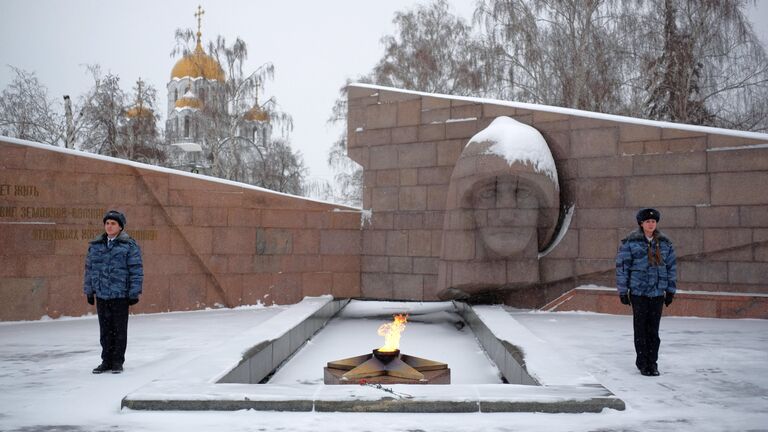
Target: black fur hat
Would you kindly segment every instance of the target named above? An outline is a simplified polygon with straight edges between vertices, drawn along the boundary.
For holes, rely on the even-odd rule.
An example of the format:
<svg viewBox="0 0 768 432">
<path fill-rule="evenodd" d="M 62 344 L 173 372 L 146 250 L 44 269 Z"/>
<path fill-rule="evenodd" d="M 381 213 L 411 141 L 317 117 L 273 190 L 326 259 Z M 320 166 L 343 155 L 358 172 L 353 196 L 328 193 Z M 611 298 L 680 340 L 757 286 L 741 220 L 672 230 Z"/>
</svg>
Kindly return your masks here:
<svg viewBox="0 0 768 432">
<path fill-rule="evenodd" d="M 636 216 L 637 222 L 640 226 L 644 220 L 654 219 L 658 223 L 660 219 L 660 212 L 653 208 L 645 208 L 640 210 L 639 210 Z"/>
<path fill-rule="evenodd" d="M 106 223 L 107 219 L 115 220 L 119 225 L 122 231 L 124 229 L 126 222 L 126 218 L 124 214 L 115 210 L 110 210 L 103 216 L 103 223 Z"/>
</svg>

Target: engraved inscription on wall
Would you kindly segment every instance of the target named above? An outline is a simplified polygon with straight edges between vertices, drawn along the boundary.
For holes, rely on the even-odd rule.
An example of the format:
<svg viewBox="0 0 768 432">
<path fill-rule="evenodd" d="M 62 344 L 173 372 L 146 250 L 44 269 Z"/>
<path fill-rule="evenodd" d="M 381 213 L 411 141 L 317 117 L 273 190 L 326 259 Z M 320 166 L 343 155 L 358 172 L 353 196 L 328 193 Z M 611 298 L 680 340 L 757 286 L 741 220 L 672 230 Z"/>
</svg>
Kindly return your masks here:
<svg viewBox="0 0 768 432">
<path fill-rule="evenodd" d="M 3 220 L 24 220 L 19 224 L 28 224 L 39 223 L 43 225 L 56 225 L 55 220 L 75 219 L 85 221 L 100 221 L 106 210 L 105 208 L 87 207 L 57 207 L 28 205 L 20 206 L 7 205 L 0 200 L 0 223 L 12 224 L 15 222 L 3 222 Z M 31 231 L 32 239 L 45 241 L 56 240 L 89 240 L 103 233 L 103 228 L 89 227 L 76 228 L 52 228 L 44 227 L 36 228 Z M 36 185 L 23 185 L 0 183 L 0 197 L 14 198 L 21 197 L 40 197 L 40 191 Z M 158 236 L 157 230 L 128 230 L 129 235 L 138 241 L 147 240 L 156 240 Z"/>
<path fill-rule="evenodd" d="M 0 197 L 4 196 L 25 197 L 30 197 L 28 196 L 36 197 L 40 195 L 38 190 L 35 185 L 24 185 L 10 184 L 0 183 Z"/>
<path fill-rule="evenodd" d="M 80 219 L 94 219 L 99 220 L 107 210 L 103 208 L 55 207 L 11 206 L 0 206 L 0 217 L 7 218 L 36 219 L 63 219 L 67 218 Z"/>
<path fill-rule="evenodd" d="M 90 240 L 103 233 L 104 229 L 78 229 L 74 228 L 70 229 L 38 228 L 32 230 L 32 240 Z M 128 234 L 134 239 L 138 241 L 152 240 L 156 240 L 158 235 L 156 230 L 127 230 Z"/>
</svg>

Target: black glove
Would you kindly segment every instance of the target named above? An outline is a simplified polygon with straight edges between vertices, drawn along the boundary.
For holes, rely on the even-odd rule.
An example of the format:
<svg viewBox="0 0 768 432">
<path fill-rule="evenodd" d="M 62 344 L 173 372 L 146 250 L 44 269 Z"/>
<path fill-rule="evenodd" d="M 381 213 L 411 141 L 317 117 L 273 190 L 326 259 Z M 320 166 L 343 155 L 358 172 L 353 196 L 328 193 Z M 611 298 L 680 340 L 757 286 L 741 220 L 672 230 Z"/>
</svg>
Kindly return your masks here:
<svg viewBox="0 0 768 432">
<path fill-rule="evenodd" d="M 88 296 L 87 294 L 87 300 L 88 304 L 93 305 L 95 304 L 95 299 L 93 294 L 89 294 Z"/>
<path fill-rule="evenodd" d="M 137 298 L 131 298 L 128 300 L 128 304 L 132 306 L 133 305 L 137 304 L 139 301 L 139 299 Z"/>
<path fill-rule="evenodd" d="M 674 293 L 668 292 L 665 296 L 664 302 L 667 307 L 673 302 L 674 298 Z"/>
<path fill-rule="evenodd" d="M 619 295 L 621 303 L 625 305 L 630 305 L 630 298 L 628 293 L 624 293 L 626 294 L 621 294 Z"/>
</svg>

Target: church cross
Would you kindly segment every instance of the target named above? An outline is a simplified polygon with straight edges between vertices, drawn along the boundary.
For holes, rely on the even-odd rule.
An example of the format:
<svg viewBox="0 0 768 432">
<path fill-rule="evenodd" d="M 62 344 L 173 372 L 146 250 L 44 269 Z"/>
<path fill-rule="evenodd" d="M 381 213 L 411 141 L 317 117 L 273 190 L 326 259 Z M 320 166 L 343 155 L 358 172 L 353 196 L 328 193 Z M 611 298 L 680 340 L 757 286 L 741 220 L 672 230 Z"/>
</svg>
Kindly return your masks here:
<svg viewBox="0 0 768 432">
<path fill-rule="evenodd" d="M 202 16 L 205 12 L 199 4 L 198 9 L 198 11 L 193 15 L 197 18 L 198 22 L 198 33 L 202 32 L 201 31 L 201 18 Z"/>
</svg>

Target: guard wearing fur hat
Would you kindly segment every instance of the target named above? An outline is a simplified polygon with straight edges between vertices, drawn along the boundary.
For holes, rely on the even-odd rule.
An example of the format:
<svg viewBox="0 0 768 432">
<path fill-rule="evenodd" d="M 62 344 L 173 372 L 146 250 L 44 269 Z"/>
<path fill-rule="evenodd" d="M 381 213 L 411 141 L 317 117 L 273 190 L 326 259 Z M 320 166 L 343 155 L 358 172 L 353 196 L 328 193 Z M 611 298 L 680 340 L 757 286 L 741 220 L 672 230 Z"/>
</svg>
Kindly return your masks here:
<svg viewBox="0 0 768 432">
<path fill-rule="evenodd" d="M 638 228 L 621 241 L 616 259 L 616 275 L 618 291 L 621 303 L 632 307 L 633 313 L 634 341 L 636 353 L 636 365 L 643 376 L 658 376 L 659 325 L 664 305 L 668 306 L 672 303 L 676 290 L 676 257 L 672 241 L 657 229 L 661 216 L 660 212 L 653 208 L 643 208 L 636 213 Z"/>
<path fill-rule="evenodd" d="M 129 306 L 137 304 L 142 291 L 143 271 L 141 251 L 137 243 L 125 232 L 126 218 L 124 214 L 115 210 L 110 210 L 104 215 L 103 220 L 105 232 L 90 241 L 85 263 L 84 290 L 89 305 L 96 305 L 100 329 L 100 341 L 102 348 L 102 363 L 92 371 L 95 375 L 107 372 L 122 373 L 127 343 L 127 330 Z"/>
</svg>

